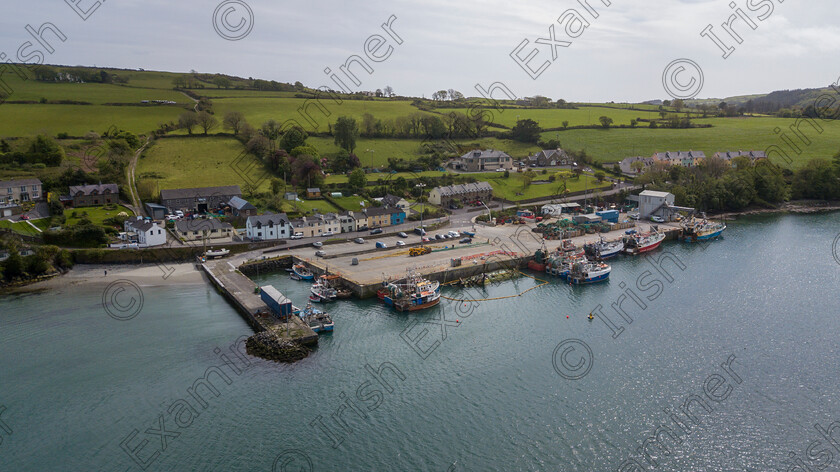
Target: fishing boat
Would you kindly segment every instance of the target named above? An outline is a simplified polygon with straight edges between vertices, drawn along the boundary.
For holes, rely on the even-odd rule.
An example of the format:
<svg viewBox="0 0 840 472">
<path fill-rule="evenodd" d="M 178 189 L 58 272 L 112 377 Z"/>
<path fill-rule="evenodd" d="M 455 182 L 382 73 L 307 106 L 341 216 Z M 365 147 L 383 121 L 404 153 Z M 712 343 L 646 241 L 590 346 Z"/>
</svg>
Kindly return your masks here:
<svg viewBox="0 0 840 472">
<path fill-rule="evenodd" d="M 604 281 L 608 279 L 611 271 L 611 266 L 602 262 L 589 261 L 584 259 L 573 264 L 567 277 L 570 284 L 579 285 L 596 283 Z"/>
<path fill-rule="evenodd" d="M 557 276 L 565 280 L 568 276 L 574 263 L 587 260 L 583 252 L 570 253 L 564 252 L 559 248 L 556 252 L 549 255 L 546 262 L 546 272 L 550 275 Z"/>
<path fill-rule="evenodd" d="M 626 254 L 635 255 L 654 250 L 659 247 L 661 243 L 665 238 L 665 234 L 655 229 L 650 232 L 644 233 L 635 233 L 623 237 L 624 247 L 624 251 Z"/>
<path fill-rule="evenodd" d="M 300 278 L 295 280 L 313 280 L 314 276 L 312 272 L 303 264 L 296 264 L 292 266 L 293 274 Z"/>
<path fill-rule="evenodd" d="M 219 257 L 223 257 L 229 254 L 230 252 L 228 249 L 224 248 L 216 250 L 211 249 L 206 251 L 205 253 L 205 257 L 210 258 Z"/>
<path fill-rule="evenodd" d="M 334 280 L 338 278 L 338 276 L 332 275 L 321 275 L 318 279 L 312 286 L 310 290 L 313 295 L 319 298 L 319 302 L 331 302 L 337 298 L 337 290 L 332 285 Z"/>
<path fill-rule="evenodd" d="M 624 243 L 622 240 L 610 241 L 605 241 L 602 236 L 598 243 L 591 243 L 584 245 L 585 254 L 589 257 L 598 260 L 606 260 L 617 256 L 624 248 Z"/>
<path fill-rule="evenodd" d="M 704 218 L 700 219 L 691 218 L 681 224 L 683 230 L 682 239 L 689 242 L 705 241 L 714 239 L 719 237 L 726 228 L 725 222 L 716 222 L 710 221 Z"/>
<path fill-rule="evenodd" d="M 415 311 L 425 309 L 439 304 L 440 300 L 440 283 L 436 281 L 431 281 L 410 270 L 409 270 L 405 279 L 394 282 L 383 281 L 383 288 L 378 291 L 377 295 L 386 305 L 391 306 L 399 311 Z"/>
<path fill-rule="evenodd" d="M 334 323 L 329 314 L 328 314 L 315 308 L 309 303 L 303 310 L 299 312 L 299 316 L 304 320 L 315 333 L 330 332 L 334 331 Z"/>
</svg>

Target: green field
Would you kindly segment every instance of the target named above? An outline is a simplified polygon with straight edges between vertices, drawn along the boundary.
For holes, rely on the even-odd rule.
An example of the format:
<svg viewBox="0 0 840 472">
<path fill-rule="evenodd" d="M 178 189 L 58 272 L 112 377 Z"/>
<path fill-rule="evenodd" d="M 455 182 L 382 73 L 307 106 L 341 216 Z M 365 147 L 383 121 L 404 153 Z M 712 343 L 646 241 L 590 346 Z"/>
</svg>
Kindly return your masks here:
<svg viewBox="0 0 840 472">
<path fill-rule="evenodd" d="M 699 150 L 710 156 L 719 151 L 758 150 L 763 151 L 775 144 L 788 151 L 793 163 L 788 165 L 779 159 L 771 158 L 775 163 L 796 169 L 813 157 L 830 158 L 840 150 L 840 121 L 818 121 L 824 132 L 819 133 L 806 123 L 802 124 L 801 131 L 812 142 L 806 146 L 788 129 L 796 120 L 777 118 L 716 118 L 700 120 L 695 122 L 713 124 L 713 128 L 677 129 L 649 129 L 571 130 L 560 133 L 560 141 L 566 149 L 584 149 L 599 162 L 616 162 L 631 156 L 650 156 L 657 152 Z M 801 147 L 802 153 L 798 157 L 773 131 L 778 126 Z M 555 132 L 542 133 L 544 139 L 554 138 Z"/>
<path fill-rule="evenodd" d="M 64 131 L 72 136 L 82 136 L 91 130 L 101 134 L 113 125 L 136 134 L 143 134 L 154 130 L 162 123 L 177 120 L 178 115 L 185 110 L 178 106 L 158 106 L 150 107 L 86 105 L 16 104 L 0 104 L 0 137 L 31 136 L 43 133 L 53 136 Z"/>
<path fill-rule="evenodd" d="M 114 210 L 108 210 L 103 206 L 95 206 L 69 209 L 65 210 L 66 221 L 64 226 L 71 226 L 77 224 L 86 213 L 87 218 L 95 225 L 103 225 L 103 220 L 116 216 L 121 212 L 125 212 L 129 217 L 135 214 L 128 208 L 118 204 Z"/>
<path fill-rule="evenodd" d="M 600 125 L 599 118 L 604 115 L 614 119 L 613 127 L 623 124 L 629 126 L 632 119 L 642 118 L 647 119 L 661 119 L 658 111 L 652 110 L 648 112 L 635 110 L 618 109 L 603 107 L 587 107 L 575 109 L 506 109 L 498 110 L 490 108 L 486 109 L 486 120 L 510 128 L 514 126 L 518 120 L 531 119 L 539 123 L 542 128 L 561 128 L 563 121 L 568 121 L 570 126 Z M 468 114 L 471 110 L 464 108 L 450 110 Z M 451 109 L 440 109 L 441 114 L 445 114 Z"/>
<path fill-rule="evenodd" d="M 169 138 L 157 140 L 139 161 L 136 173 L 139 186 L 141 182 L 155 182 L 158 189 L 186 188 L 242 184 L 246 182 L 245 177 L 255 182 L 260 182 L 260 191 L 267 191 L 269 183 L 268 175 L 264 170 L 262 164 L 249 154 L 244 154 L 241 161 L 236 161 L 244 149 L 241 143 L 234 138 L 226 137 L 205 137 L 200 138 Z"/>
<path fill-rule="evenodd" d="M 406 116 L 419 111 L 407 101 L 342 100 L 339 104 L 327 97 L 318 100 L 310 100 L 295 98 L 226 98 L 213 100 L 215 111 L 218 116 L 222 116 L 229 111 L 238 111 L 244 114 L 249 123 L 256 127 L 271 119 L 281 123 L 291 119 L 296 120 L 307 132 L 327 132 L 329 123 L 334 123 L 339 116 L 351 116 L 360 121 L 366 112 L 381 120 L 393 119 L 399 116 Z M 305 103 L 307 108 L 302 108 Z"/>
<path fill-rule="evenodd" d="M 513 201 L 555 196 L 559 196 L 563 189 L 564 183 L 559 179 L 554 182 L 546 183 L 533 183 L 526 188 L 524 184 L 524 173 L 510 173 L 509 177 L 505 178 L 502 173 L 478 173 L 480 174 L 468 174 L 480 181 L 488 181 L 493 187 L 495 196 Z M 599 184 L 596 179 L 583 173 L 579 178 L 572 177 L 567 179 L 565 183 L 566 188 L 570 193 L 609 185 L 604 183 Z M 552 171 L 544 175 L 537 173 L 533 180 L 547 180 Z"/>
</svg>

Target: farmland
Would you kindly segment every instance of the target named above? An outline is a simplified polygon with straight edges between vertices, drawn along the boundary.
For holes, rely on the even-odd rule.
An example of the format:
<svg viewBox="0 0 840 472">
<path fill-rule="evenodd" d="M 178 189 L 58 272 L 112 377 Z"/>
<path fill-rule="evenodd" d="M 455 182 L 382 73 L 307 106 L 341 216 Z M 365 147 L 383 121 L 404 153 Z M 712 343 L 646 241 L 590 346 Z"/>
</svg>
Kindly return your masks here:
<svg viewBox="0 0 840 472">
<path fill-rule="evenodd" d="M 0 137 L 23 136 L 31 136 L 42 133 L 54 136 L 65 131 L 72 136 L 81 136 L 90 131 L 102 133 L 113 125 L 136 134 L 147 133 L 157 128 L 160 123 L 177 120 L 178 115 L 185 110 L 178 106 L 121 106 L 30 104 L 6 104 L 0 105 Z"/>
<path fill-rule="evenodd" d="M 261 181 L 260 190 L 265 191 L 268 187 L 268 180 L 264 178 L 266 174 L 262 172 L 262 165 L 252 155 L 242 155 L 242 161 L 234 163 L 244 148 L 236 139 L 228 137 L 203 137 L 201 138 L 175 138 L 159 139 L 143 156 L 139 161 L 136 173 L 139 185 L 144 182 L 152 182 L 158 192 L 162 189 L 230 185 L 237 184 L 242 185 L 245 181 L 243 177 L 235 172 L 233 168 L 255 170 L 255 175 L 247 174 L 255 181 Z"/>
<path fill-rule="evenodd" d="M 831 158 L 837 152 L 840 141 L 840 121 L 820 121 L 823 132 L 819 133 L 806 123 L 801 126 L 801 130 L 811 141 L 810 145 L 803 145 L 789 129 L 796 120 L 777 118 L 716 118 L 695 121 L 713 124 L 714 128 L 676 129 L 649 129 L 571 130 L 559 133 L 560 140 L 567 149 L 584 149 L 599 162 L 615 162 L 630 156 L 650 156 L 659 151 L 699 150 L 710 156 L 719 151 L 740 150 L 765 150 L 772 145 L 778 145 L 789 151 L 790 149 L 773 130 L 778 127 L 782 129 L 801 146 L 802 154 L 798 156 L 790 151 L 793 163 L 789 166 L 779 159 L 771 158 L 778 164 L 797 169 L 810 159 L 817 157 Z M 555 132 L 542 133 L 544 139 L 555 138 Z"/>
<path fill-rule="evenodd" d="M 604 186 L 609 184 L 599 183 L 590 176 L 584 174 L 577 178 L 573 176 L 568 178 L 564 182 L 558 178 L 555 182 L 543 183 L 535 183 L 525 186 L 525 175 L 521 173 L 511 173 L 508 177 L 504 177 L 502 173 L 486 173 L 482 174 L 469 174 L 480 181 L 486 181 L 493 186 L 495 196 L 509 200 L 514 201 L 555 196 L 562 193 L 564 186 L 571 193 Z M 534 181 L 546 180 L 552 171 L 546 174 L 538 174 L 534 177 Z"/>
</svg>

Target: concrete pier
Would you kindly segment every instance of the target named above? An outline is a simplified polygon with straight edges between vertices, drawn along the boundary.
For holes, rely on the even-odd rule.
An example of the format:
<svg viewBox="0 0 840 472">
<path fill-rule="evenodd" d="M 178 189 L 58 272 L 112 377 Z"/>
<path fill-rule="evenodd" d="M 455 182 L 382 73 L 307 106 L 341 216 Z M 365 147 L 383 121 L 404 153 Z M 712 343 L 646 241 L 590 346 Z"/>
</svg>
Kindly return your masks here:
<svg viewBox="0 0 840 472">
<path fill-rule="evenodd" d="M 242 316 L 256 332 L 267 331 L 273 333 L 282 341 L 290 341 L 305 345 L 317 343 L 318 335 L 302 320 L 296 316 L 292 316 L 285 322 L 281 321 L 274 316 L 255 290 L 256 284 L 243 274 L 227 259 L 208 261 L 200 265 L 216 287 L 237 309 Z"/>
</svg>

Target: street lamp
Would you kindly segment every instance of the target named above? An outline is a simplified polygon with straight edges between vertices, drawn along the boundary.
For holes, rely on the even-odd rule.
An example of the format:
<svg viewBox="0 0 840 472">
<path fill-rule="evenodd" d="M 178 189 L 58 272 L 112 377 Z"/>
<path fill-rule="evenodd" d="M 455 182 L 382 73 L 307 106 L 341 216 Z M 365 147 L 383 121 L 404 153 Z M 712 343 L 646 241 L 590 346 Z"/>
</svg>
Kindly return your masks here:
<svg viewBox="0 0 840 472">
<path fill-rule="evenodd" d="M 491 212 L 488 206 L 482 201 L 482 205 L 487 209 L 488 213 L 488 224 L 491 224 L 492 222 L 492 217 Z"/>
<path fill-rule="evenodd" d="M 423 225 L 423 220 L 425 205 L 425 200 L 423 200 L 424 195 L 423 194 L 423 188 L 427 185 L 423 183 L 416 183 L 415 188 L 420 188 L 420 193 L 419 197 L 422 201 L 421 202 L 421 223 L 420 227 L 421 229 L 420 233 L 423 233 L 425 232 Z M 421 238 L 422 238 L 422 234 L 421 234 Z"/>
</svg>

